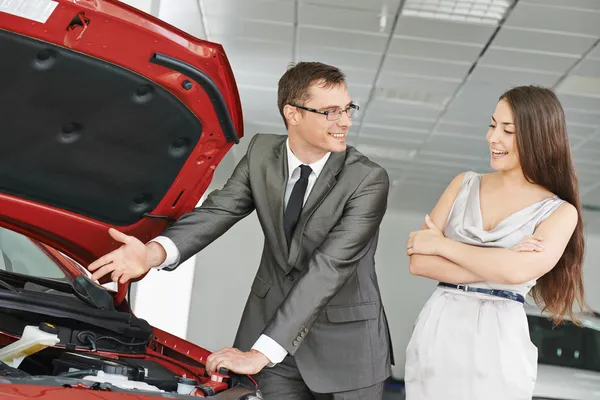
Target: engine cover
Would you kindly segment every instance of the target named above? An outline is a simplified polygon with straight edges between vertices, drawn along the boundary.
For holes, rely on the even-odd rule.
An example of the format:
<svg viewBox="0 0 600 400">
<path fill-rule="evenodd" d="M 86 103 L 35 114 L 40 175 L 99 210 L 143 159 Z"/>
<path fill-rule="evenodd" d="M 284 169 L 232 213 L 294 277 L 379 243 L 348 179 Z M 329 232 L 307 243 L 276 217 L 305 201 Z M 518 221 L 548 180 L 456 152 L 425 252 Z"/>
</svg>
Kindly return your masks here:
<svg viewBox="0 0 600 400">
<path fill-rule="evenodd" d="M 143 381 L 147 374 L 145 369 L 139 366 L 133 365 L 125 361 L 112 359 L 94 355 L 70 352 L 64 352 L 60 358 L 53 360 L 53 364 L 54 368 L 53 375 L 59 375 L 74 369 L 79 370 L 93 370 L 102 371 L 107 374 L 124 376 L 133 380 Z"/>
</svg>

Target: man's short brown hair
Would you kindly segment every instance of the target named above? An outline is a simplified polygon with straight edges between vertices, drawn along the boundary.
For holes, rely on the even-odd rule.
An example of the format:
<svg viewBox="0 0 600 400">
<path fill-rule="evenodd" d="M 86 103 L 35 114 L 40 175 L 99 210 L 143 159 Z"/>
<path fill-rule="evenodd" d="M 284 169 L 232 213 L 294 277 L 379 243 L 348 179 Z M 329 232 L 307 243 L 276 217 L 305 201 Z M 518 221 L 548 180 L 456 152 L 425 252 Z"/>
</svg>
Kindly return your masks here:
<svg viewBox="0 0 600 400">
<path fill-rule="evenodd" d="M 318 62 L 300 62 L 296 64 L 291 64 L 286 72 L 280 79 L 278 85 L 278 107 L 287 129 L 287 122 L 283 110 L 286 104 L 295 104 L 302 105 L 309 100 L 309 90 L 310 86 L 316 83 L 321 84 L 323 88 L 328 88 L 339 85 L 346 85 L 345 74 L 336 67 Z"/>
</svg>

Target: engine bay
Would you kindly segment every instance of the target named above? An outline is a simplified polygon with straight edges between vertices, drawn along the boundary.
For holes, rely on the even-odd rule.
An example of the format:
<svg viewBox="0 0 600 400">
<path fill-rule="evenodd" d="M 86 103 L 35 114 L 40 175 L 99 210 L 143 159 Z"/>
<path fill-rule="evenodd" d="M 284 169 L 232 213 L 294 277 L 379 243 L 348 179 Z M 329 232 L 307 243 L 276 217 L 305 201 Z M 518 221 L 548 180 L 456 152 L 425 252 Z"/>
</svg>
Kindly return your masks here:
<svg viewBox="0 0 600 400">
<path fill-rule="evenodd" d="M 120 392 L 131 392 L 175 398 L 243 399 L 251 400 L 260 399 L 254 383 L 247 377 L 232 374 L 223 369 L 218 373 L 208 376 L 200 364 L 186 367 L 168 354 L 155 354 L 149 350 L 145 353 L 123 354 L 63 348 L 56 346 L 45 346 L 41 340 L 33 340 L 24 333 L 21 339 L 12 342 L 0 331 L 0 379 L 5 383 L 28 383 L 67 387 L 83 387 L 95 390 L 106 390 Z M 27 354 L 21 358 L 7 355 L 7 349 L 17 347 L 20 355 Z M 28 326 L 27 329 L 35 329 L 41 331 L 40 327 Z M 44 327 L 45 332 L 51 335 L 50 328 Z"/>
<path fill-rule="evenodd" d="M 31 377 L 48 376 L 74 378 L 96 382 L 112 384 L 122 389 L 133 389 L 158 392 L 177 392 L 178 380 L 176 375 L 158 362 L 141 358 L 129 358 L 125 357 L 111 358 L 90 353 L 72 352 L 54 348 L 48 348 L 25 358 L 17 369 L 4 363 L 2 369 L 0 366 L 0 374 L 7 376 Z"/>
<path fill-rule="evenodd" d="M 200 362 L 165 345 L 154 336 L 154 330 L 145 320 L 137 318 L 128 310 L 116 310 L 108 300 L 106 291 L 89 284 L 87 277 L 78 277 L 72 286 L 57 282 L 43 281 L 16 275 L 2 274 L 0 293 L 0 380 L 4 383 L 45 385 L 154 395 L 172 398 L 205 398 L 229 400 L 252 400 L 261 398 L 252 379 L 223 370 L 209 376 Z"/>
</svg>

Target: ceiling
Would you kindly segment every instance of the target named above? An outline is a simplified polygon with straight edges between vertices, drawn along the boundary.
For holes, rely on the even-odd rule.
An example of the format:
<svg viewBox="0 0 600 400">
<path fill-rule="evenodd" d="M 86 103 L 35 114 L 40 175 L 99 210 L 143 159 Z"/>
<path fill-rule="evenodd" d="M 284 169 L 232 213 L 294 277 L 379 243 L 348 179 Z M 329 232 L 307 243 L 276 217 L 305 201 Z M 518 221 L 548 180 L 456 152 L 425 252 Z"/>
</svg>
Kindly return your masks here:
<svg viewBox="0 0 600 400">
<path fill-rule="evenodd" d="M 509 8 L 498 23 L 461 22 L 407 15 L 419 3 L 442 6 L 456 1 L 426 0 L 178 0 L 175 8 L 172 0 L 128 0 L 133 4 L 198 37 L 223 44 L 236 76 L 244 111 L 246 137 L 219 168 L 216 179 L 223 183 L 243 153 L 250 137 L 257 132 L 286 133 L 276 105 L 276 83 L 291 61 L 320 61 L 338 66 L 346 73 L 351 96 L 361 107 L 350 133 L 350 143 L 388 170 L 393 184 L 389 204 L 391 209 L 429 212 L 452 177 L 466 170 L 489 171 L 488 151 L 484 136 L 498 96 L 512 85 L 538 84 L 555 88 L 565 109 L 583 203 L 600 206 L 600 0 L 493 0 L 497 4 L 506 3 Z M 585 211 L 584 217 L 588 230 L 600 232 L 600 212 Z M 460 0 L 461 3 L 488 4 L 491 0 Z"/>
</svg>

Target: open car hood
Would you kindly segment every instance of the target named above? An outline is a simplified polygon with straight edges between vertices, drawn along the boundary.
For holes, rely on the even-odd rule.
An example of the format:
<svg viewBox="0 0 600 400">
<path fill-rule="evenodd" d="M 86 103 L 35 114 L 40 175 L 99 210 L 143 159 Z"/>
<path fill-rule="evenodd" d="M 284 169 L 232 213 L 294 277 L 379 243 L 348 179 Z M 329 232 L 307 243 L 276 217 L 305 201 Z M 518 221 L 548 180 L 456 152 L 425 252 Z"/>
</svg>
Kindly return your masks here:
<svg viewBox="0 0 600 400">
<path fill-rule="evenodd" d="M 5 3 L 0 12 L 0 224 L 46 243 L 85 265 L 118 246 L 106 232 L 110 226 L 145 242 L 159 234 L 168 224 L 195 206 L 209 185 L 216 167 L 230 148 L 242 135 L 242 115 L 238 92 L 228 60 L 221 45 L 197 39 L 155 18 L 115 0 L 22 0 Z"/>
</svg>

